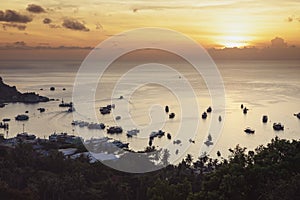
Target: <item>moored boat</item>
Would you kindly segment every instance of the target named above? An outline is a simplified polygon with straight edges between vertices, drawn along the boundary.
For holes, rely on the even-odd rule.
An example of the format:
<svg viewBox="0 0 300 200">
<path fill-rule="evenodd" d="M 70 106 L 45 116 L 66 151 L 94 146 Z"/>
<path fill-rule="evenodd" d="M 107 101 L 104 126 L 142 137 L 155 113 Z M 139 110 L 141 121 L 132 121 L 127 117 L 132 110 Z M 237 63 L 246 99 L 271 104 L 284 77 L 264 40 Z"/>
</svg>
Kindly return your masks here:
<svg viewBox="0 0 300 200">
<path fill-rule="evenodd" d="M 277 131 L 284 130 L 284 126 L 280 123 L 273 123 L 273 129 Z"/>
<path fill-rule="evenodd" d="M 206 119 L 207 117 L 207 113 L 205 112 L 203 112 L 202 117 L 202 119 Z"/>
<path fill-rule="evenodd" d="M 256 131 L 248 127 L 243 131 L 246 133 L 250 134 L 254 134 L 255 132 Z"/>
<path fill-rule="evenodd" d="M 171 119 L 175 118 L 175 113 L 170 113 L 169 116 L 170 120 Z"/>
<path fill-rule="evenodd" d="M 29 120 L 29 116 L 24 114 L 20 114 L 22 115 L 17 115 L 15 118 L 15 120 L 20 121 L 25 121 Z"/>
<path fill-rule="evenodd" d="M 212 108 L 210 107 L 207 108 L 207 113 L 208 113 L 212 112 Z"/>
<path fill-rule="evenodd" d="M 262 120 L 263 123 L 267 123 L 268 119 L 268 116 L 267 115 L 263 115 Z"/>
</svg>

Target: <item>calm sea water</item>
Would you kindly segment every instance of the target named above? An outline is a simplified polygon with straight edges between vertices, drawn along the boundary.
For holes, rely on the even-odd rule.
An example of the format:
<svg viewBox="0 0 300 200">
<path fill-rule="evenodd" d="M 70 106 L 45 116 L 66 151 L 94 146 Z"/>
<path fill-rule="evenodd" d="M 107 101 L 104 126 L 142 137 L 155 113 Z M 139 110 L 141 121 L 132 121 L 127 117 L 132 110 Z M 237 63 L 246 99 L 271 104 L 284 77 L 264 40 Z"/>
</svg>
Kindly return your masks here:
<svg viewBox="0 0 300 200">
<path fill-rule="evenodd" d="M 238 144 L 251 149 L 267 143 L 276 136 L 289 139 L 300 139 L 300 121 L 292 114 L 300 112 L 300 61 L 219 61 L 217 64 L 223 79 L 226 91 L 226 115 L 221 135 L 218 141 L 213 140 L 216 144 L 210 155 L 215 155 L 218 150 L 224 155 L 228 155 L 228 149 Z M 81 63 L 76 61 L 0 61 L 0 74 L 8 85 L 16 85 L 21 92 L 33 91 L 49 97 L 66 101 L 71 101 L 74 80 L 78 69 Z M 73 115 L 58 107 L 59 101 L 29 105 L 20 103 L 10 104 L 0 110 L 0 118 L 11 118 L 10 127 L 7 137 L 11 137 L 21 132 L 24 124 L 26 132 L 32 133 L 42 138 L 47 137 L 54 132 L 65 132 L 81 136 L 86 139 L 106 133 L 99 130 L 89 130 L 83 127 L 79 132 L 71 126 Z M 180 105 L 172 93 L 162 86 L 151 84 L 140 86 L 130 98 L 124 90 L 124 100 L 129 102 L 130 113 L 137 126 L 147 126 L 151 121 L 150 113 L 153 105 L 161 105 L 161 111 L 166 104 L 179 116 L 181 111 Z M 195 157 L 199 157 L 199 146 L 203 144 L 203 140 L 207 135 L 208 128 L 210 124 L 210 116 L 205 120 L 201 120 L 201 113 L 212 103 L 204 81 L 195 72 L 180 66 L 185 76 L 191 83 L 196 92 L 197 101 L 201 111 L 199 115 L 200 125 L 197 131 L 199 133 L 195 139 L 195 144 L 191 144 L 187 153 L 191 153 Z M 116 68 L 108 72 L 97 88 L 96 100 L 89 103 L 96 103 L 98 120 L 111 126 L 118 123 L 112 115 L 101 116 L 98 110 L 99 106 L 104 106 L 110 103 L 111 97 L 110 92 L 123 71 Z M 148 145 L 148 139 L 141 137 L 128 139 L 125 134 L 113 137 L 130 143 L 130 147 L 136 150 L 142 150 Z M 178 116 L 173 120 L 166 120 L 163 129 L 171 133 L 176 132 L 181 124 Z M 24 122 L 18 122 L 13 119 L 17 114 L 21 114 L 29 110 L 30 121 Z M 285 131 L 275 132 L 272 127 L 273 122 L 281 122 L 285 127 Z M 146 76 L 159 73 L 150 68 L 145 72 L 139 73 L 136 78 L 141 79 Z M 155 140 L 155 146 L 163 146 L 170 141 L 165 138 Z M 242 131 L 247 127 L 255 128 L 255 134 L 249 135 Z M 247 115 L 243 114 L 240 108 L 241 102 L 250 109 Z M 263 114 L 269 115 L 269 122 L 264 124 L 260 121 Z M 176 87 L 178 77 L 169 77 Z M 46 113 L 39 113 L 38 107 L 46 107 Z M 48 90 L 52 86 L 56 87 L 55 91 Z M 146 135 L 151 133 L 140 133 Z"/>
</svg>

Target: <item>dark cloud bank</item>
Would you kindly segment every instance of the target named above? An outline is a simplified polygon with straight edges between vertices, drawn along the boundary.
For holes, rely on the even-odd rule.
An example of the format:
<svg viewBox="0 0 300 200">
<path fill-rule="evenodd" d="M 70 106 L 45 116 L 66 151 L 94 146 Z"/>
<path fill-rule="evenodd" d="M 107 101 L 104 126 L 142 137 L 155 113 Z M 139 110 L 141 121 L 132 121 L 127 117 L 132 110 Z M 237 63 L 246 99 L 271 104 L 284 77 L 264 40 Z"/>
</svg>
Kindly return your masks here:
<svg viewBox="0 0 300 200">
<path fill-rule="evenodd" d="M 29 4 L 26 9 L 28 11 L 34 13 L 42 13 L 46 12 L 44 8 L 38 5 L 34 4 Z"/>
<path fill-rule="evenodd" d="M 37 46 L 31 46 L 27 45 L 24 41 L 18 41 L 13 43 L 4 43 L 0 44 L 0 59 L 12 59 L 16 60 L 21 59 L 36 59 L 34 58 L 43 59 L 58 59 L 62 60 L 67 59 L 77 59 L 81 60 L 94 48 L 92 47 L 64 46 L 52 47 L 51 44 L 45 44 Z M 236 48 L 214 49 L 209 49 L 207 50 L 211 57 L 215 60 L 282 60 L 300 60 L 300 48 L 295 46 L 290 46 L 281 38 L 276 37 L 272 40 L 270 46 L 263 48 L 257 48 L 253 47 L 249 48 Z M 69 55 L 67 57 L 63 55 Z M 157 53 L 160 54 L 159 50 Z M 38 54 L 40 56 L 35 56 Z"/>
<path fill-rule="evenodd" d="M 26 23 L 31 22 L 32 20 L 32 18 L 26 15 L 21 14 L 16 11 L 12 10 L 8 10 L 4 11 L 0 10 L 0 21 L 9 22 Z"/>
<path fill-rule="evenodd" d="M 64 19 L 62 26 L 68 29 L 82 31 L 88 32 L 89 30 L 84 24 L 74 19 Z"/>
<path fill-rule="evenodd" d="M 21 24 L 9 23 L 6 23 L 2 24 L 3 31 L 4 30 L 6 30 L 8 28 L 16 28 L 21 31 L 25 30 L 26 29 L 26 25 Z"/>
</svg>

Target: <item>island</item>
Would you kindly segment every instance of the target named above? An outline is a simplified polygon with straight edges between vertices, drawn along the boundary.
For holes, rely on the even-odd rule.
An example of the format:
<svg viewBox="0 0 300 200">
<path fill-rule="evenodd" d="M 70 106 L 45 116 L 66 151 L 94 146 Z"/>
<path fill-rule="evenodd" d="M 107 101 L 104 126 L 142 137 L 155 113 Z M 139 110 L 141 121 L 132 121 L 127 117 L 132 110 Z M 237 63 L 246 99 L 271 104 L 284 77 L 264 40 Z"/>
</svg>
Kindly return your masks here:
<svg viewBox="0 0 300 200">
<path fill-rule="evenodd" d="M 48 102 L 50 99 L 48 97 L 40 96 L 40 95 L 33 92 L 22 93 L 17 90 L 16 86 L 10 86 L 4 83 L 2 77 L 0 77 L 0 104 L 9 103 L 14 103 L 18 102 L 25 103 L 31 103 Z"/>
</svg>

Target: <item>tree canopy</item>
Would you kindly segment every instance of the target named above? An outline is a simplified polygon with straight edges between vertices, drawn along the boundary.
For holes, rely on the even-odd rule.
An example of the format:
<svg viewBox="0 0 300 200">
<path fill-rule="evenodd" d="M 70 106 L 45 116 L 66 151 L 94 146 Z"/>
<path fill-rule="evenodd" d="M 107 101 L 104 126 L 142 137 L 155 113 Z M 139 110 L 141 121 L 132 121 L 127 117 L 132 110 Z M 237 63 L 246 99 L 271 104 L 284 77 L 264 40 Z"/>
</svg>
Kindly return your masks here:
<svg viewBox="0 0 300 200">
<path fill-rule="evenodd" d="M 240 146 L 230 149 L 231 154 L 228 159 L 221 158 L 218 151 L 218 159 L 213 159 L 208 156 L 203 156 L 196 159 L 189 155 L 177 165 L 170 165 L 158 171 L 144 174 L 128 174 L 111 169 L 99 162 L 91 165 L 86 158 L 82 157 L 75 160 L 66 158 L 57 151 L 51 151 L 49 156 L 43 156 L 34 150 L 30 144 L 22 144 L 13 149 L 1 147 L 0 152 L 0 199 L 41 199 L 46 200 L 67 199 L 142 199 L 157 200 L 166 199 L 179 200 L 186 199 L 191 200 L 202 199 L 207 200 L 224 199 L 237 199 L 241 200 L 252 199 L 265 199 L 270 200 L 281 199 L 299 199 L 300 195 L 300 142 L 295 140 L 291 141 L 275 138 L 267 146 L 260 146 L 254 151 L 248 151 Z"/>
</svg>

